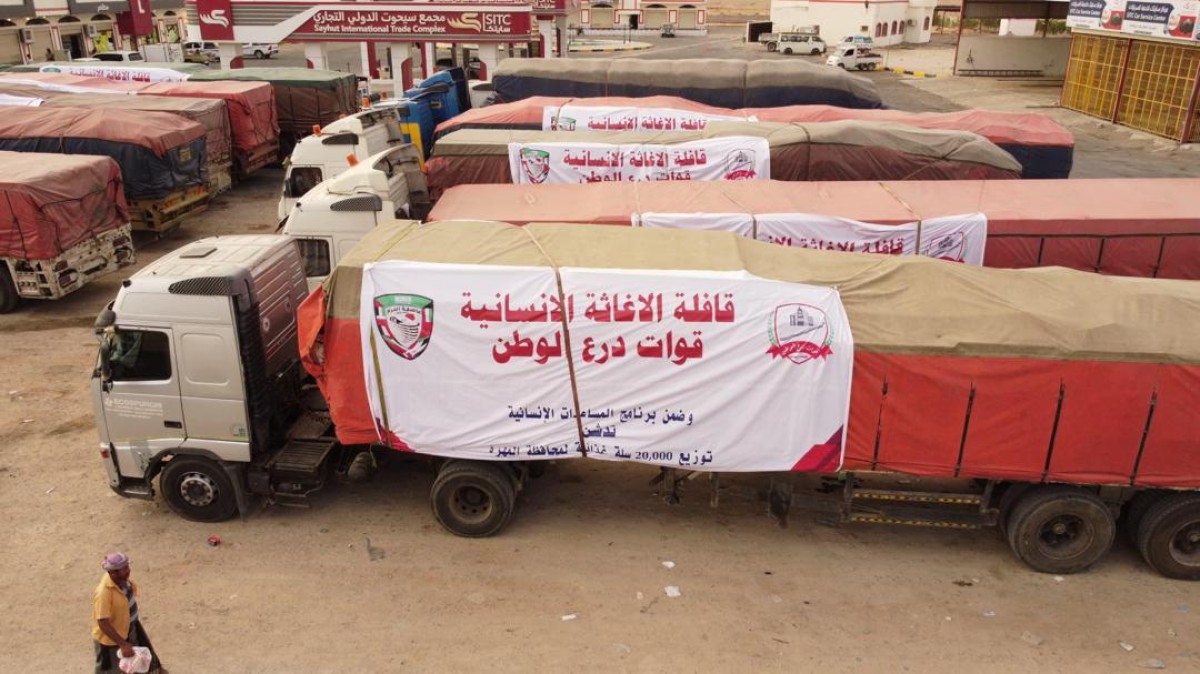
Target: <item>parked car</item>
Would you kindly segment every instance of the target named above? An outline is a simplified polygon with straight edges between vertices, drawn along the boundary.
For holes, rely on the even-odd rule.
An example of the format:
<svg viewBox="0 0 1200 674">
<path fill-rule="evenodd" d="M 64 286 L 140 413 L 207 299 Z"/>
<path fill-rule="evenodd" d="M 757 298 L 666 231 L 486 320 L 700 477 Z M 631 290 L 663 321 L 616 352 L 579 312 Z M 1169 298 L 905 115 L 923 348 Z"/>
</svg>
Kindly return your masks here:
<svg viewBox="0 0 1200 674">
<path fill-rule="evenodd" d="M 214 61 L 218 61 L 220 57 L 218 45 L 214 42 L 186 42 L 184 45 L 184 60 L 188 62 L 193 62 L 202 63 L 206 65 Z"/>
<path fill-rule="evenodd" d="M 807 33 L 777 33 L 761 36 L 759 41 L 765 43 L 769 52 L 780 51 L 785 54 L 791 54 L 795 53 L 815 55 L 826 53 L 827 45 L 819 35 Z"/>
<path fill-rule="evenodd" d="M 244 55 L 251 55 L 258 59 L 268 59 L 277 54 L 279 50 L 277 44 L 267 43 L 243 43 L 242 47 Z"/>
<path fill-rule="evenodd" d="M 141 53 L 137 51 L 108 51 L 95 54 L 94 58 L 99 61 L 106 62 L 127 62 L 146 61 Z"/>
</svg>

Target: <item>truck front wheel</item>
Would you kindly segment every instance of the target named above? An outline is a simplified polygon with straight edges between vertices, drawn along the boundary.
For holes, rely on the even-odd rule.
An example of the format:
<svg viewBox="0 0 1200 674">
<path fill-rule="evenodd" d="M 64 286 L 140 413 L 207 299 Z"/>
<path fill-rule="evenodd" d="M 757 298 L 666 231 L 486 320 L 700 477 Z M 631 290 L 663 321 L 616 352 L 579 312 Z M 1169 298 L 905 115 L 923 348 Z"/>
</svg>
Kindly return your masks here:
<svg viewBox="0 0 1200 674">
<path fill-rule="evenodd" d="M 772 42 L 768 42 L 767 45 L 767 51 L 769 52 L 773 52 L 777 51 L 778 47 L 776 43 Z"/>
<path fill-rule="evenodd" d="M 513 478 L 505 466 L 489 462 L 465 461 L 450 461 L 443 466 L 433 484 L 430 497 L 432 510 L 439 523 L 450 532 L 463 537 L 485 537 L 497 534 L 505 527 L 512 515 L 515 505 L 515 490 Z"/>
<path fill-rule="evenodd" d="M 178 456 L 167 462 L 160 479 L 160 488 L 167 503 L 172 510 L 185 519 L 202 522 L 217 522 L 229 519 L 237 510 L 234 487 L 225 471 L 213 461 L 200 457 Z"/>
<path fill-rule="evenodd" d="M 1138 547 L 1146 562 L 1159 573 L 1170 578 L 1186 580 L 1200 580 L 1200 495 L 1183 493 L 1164 497 L 1158 500 L 1146 512 L 1138 525 Z"/>
<path fill-rule="evenodd" d="M 1101 500 L 1092 493 L 1065 487 L 1050 487 L 1032 490 L 1023 495 L 1016 504 L 1007 523 L 1008 540 L 1014 553 L 1031 568 L 1042 573 L 1068 574 L 1083 571 L 1097 562 L 1109 551 L 1115 537 L 1116 526 L 1113 515 Z"/>
</svg>

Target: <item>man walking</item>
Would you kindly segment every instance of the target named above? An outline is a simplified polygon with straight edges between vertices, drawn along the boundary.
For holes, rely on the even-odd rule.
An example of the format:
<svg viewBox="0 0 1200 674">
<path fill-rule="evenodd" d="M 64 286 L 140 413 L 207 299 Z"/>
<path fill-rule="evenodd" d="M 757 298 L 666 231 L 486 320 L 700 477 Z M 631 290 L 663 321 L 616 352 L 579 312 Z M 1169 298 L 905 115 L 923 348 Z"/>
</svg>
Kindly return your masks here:
<svg viewBox="0 0 1200 674">
<path fill-rule="evenodd" d="M 133 657 L 133 646 L 149 647 L 152 657 L 150 673 L 166 674 L 140 621 L 137 600 L 137 586 L 130 579 L 129 559 L 124 553 L 116 552 L 106 556 L 102 564 L 105 574 L 94 592 L 92 614 L 92 636 L 95 643 L 95 674 L 120 674 L 119 661 L 121 656 Z"/>
</svg>

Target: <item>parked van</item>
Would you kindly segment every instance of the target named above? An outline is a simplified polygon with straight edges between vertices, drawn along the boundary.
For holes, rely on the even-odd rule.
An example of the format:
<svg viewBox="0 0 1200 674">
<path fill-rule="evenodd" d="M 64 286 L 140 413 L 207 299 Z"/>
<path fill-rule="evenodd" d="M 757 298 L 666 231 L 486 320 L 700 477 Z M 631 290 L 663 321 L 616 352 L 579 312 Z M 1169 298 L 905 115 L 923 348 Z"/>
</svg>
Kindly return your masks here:
<svg viewBox="0 0 1200 674">
<path fill-rule="evenodd" d="M 766 42 L 767 50 L 771 52 L 779 51 L 789 55 L 794 53 L 816 55 L 826 53 L 827 45 L 819 35 L 804 33 L 779 33 L 767 36 L 765 40 L 759 39 Z"/>
</svg>

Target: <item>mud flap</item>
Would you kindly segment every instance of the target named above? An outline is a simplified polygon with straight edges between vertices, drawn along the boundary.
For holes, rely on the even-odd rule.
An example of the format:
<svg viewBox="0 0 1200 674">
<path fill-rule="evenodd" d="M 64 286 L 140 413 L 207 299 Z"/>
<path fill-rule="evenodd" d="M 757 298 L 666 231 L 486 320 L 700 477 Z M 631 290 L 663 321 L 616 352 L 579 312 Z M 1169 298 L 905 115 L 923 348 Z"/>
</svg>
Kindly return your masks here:
<svg viewBox="0 0 1200 674">
<path fill-rule="evenodd" d="M 234 488 L 234 494 L 240 520 L 245 521 L 249 515 L 250 501 L 250 497 L 246 487 L 244 466 L 241 464 L 225 462 L 220 462 L 221 467 L 224 469 Z"/>
</svg>

